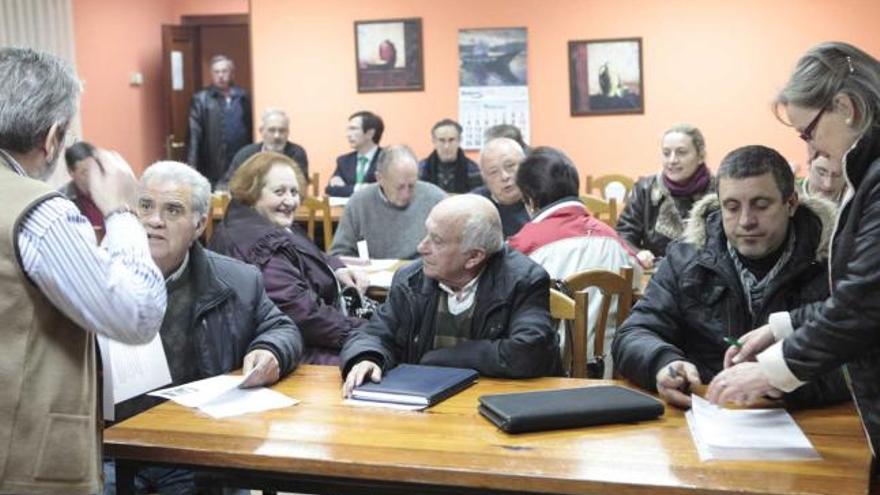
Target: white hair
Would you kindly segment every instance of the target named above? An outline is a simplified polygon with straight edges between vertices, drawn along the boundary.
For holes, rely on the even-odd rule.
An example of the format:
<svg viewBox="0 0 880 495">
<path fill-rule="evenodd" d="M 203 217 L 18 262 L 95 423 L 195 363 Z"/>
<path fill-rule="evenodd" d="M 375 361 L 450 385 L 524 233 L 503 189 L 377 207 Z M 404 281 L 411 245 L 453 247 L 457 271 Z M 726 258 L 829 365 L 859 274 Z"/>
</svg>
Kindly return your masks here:
<svg viewBox="0 0 880 495">
<path fill-rule="evenodd" d="M 265 109 L 261 115 L 261 120 L 264 126 L 269 118 L 273 116 L 279 116 L 283 118 L 289 123 L 290 119 L 286 112 L 279 108 L 271 107 Z"/>
<path fill-rule="evenodd" d="M 197 220 L 207 215 L 209 211 L 211 192 L 210 182 L 201 174 L 193 168 L 186 164 L 174 161 L 159 161 L 148 167 L 140 177 L 141 188 L 154 181 L 188 185 L 191 195 L 191 208 Z"/>
</svg>

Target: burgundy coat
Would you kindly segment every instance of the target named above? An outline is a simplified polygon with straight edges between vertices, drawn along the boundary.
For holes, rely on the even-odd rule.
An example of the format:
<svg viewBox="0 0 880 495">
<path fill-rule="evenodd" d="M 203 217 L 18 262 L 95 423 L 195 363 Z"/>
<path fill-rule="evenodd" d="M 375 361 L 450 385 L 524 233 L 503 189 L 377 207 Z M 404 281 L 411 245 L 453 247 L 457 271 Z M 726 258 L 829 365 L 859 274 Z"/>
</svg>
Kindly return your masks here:
<svg viewBox="0 0 880 495">
<path fill-rule="evenodd" d="M 275 226 L 250 207 L 234 200 L 230 204 L 225 217 L 214 233 L 210 245 L 212 250 L 257 266 L 262 272 L 267 293 L 281 311 L 290 316 L 300 329 L 306 345 L 302 363 L 335 365 L 339 363 L 338 355 L 343 343 L 353 329 L 363 324 L 364 320 L 346 316 L 340 307 L 339 288 L 334 271 L 344 265 L 337 257 L 325 254 L 295 225 L 288 229 Z"/>
</svg>

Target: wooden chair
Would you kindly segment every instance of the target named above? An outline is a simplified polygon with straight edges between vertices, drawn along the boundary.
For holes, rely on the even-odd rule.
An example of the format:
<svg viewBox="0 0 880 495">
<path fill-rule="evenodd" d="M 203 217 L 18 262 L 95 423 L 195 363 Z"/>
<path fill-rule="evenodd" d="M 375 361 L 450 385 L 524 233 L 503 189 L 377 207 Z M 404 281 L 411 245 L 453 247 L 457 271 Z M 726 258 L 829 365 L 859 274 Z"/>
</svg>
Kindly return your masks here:
<svg viewBox="0 0 880 495">
<path fill-rule="evenodd" d="M 633 267 L 622 267 L 619 274 L 604 270 L 589 270 L 574 274 L 564 279 L 565 284 L 574 291 L 576 296 L 584 291 L 585 300 L 584 311 L 579 310 L 585 321 L 582 326 L 575 325 L 573 329 L 572 344 L 572 368 L 571 377 L 586 377 L 587 365 L 587 340 L 588 332 L 586 320 L 587 316 L 586 289 L 594 287 L 598 289 L 600 296 L 600 305 L 595 324 L 592 346 L 594 358 L 604 356 L 605 334 L 612 297 L 617 296 L 616 326 L 618 326 L 629 316 L 633 297 Z"/>
<path fill-rule="evenodd" d="M 312 192 L 312 196 L 316 197 L 320 197 L 319 186 L 319 182 L 320 176 L 319 172 L 313 172 L 310 177 L 310 183 Z"/>
<path fill-rule="evenodd" d="M 618 216 L 617 200 L 613 198 L 608 200 L 592 195 L 580 196 L 580 200 L 593 215 L 613 228 L 616 228 Z"/>
<path fill-rule="evenodd" d="M 567 376 L 582 378 L 586 378 L 586 364 L 580 373 L 576 372 L 572 354 L 574 336 L 579 335 L 587 336 L 588 318 L 588 295 L 586 290 L 576 291 L 573 298 L 556 289 L 550 289 L 550 309 L 551 317 L 564 323 L 567 338 L 563 351 L 563 362 L 567 365 L 571 362 L 571 368 L 566 370 Z M 587 347 L 583 339 L 583 348 L 585 353 Z"/>
<path fill-rule="evenodd" d="M 307 225 L 307 236 L 315 243 L 316 218 L 319 212 L 321 213 L 321 221 L 322 225 L 325 251 L 329 252 L 333 239 L 333 231 L 331 209 L 328 197 L 319 198 L 312 196 L 307 196 L 302 198 L 302 207 L 306 208 L 308 212 Z"/>
<path fill-rule="evenodd" d="M 224 217 L 230 201 L 231 201 L 231 196 L 227 193 L 214 193 L 211 197 L 208 218 L 205 230 L 203 234 L 204 245 L 208 245 L 209 242 L 212 236 L 215 222 L 221 221 Z"/>
<path fill-rule="evenodd" d="M 621 174 L 610 174 L 596 177 L 587 176 L 586 181 L 586 194 L 593 194 L 594 189 L 598 189 L 598 195 L 604 199 L 611 199 L 610 196 L 617 200 L 621 204 L 625 203 L 628 199 L 634 186 L 635 181 L 631 178 Z M 624 187 L 624 193 L 621 195 L 609 194 L 608 187 L 617 184 Z M 619 190 L 619 186 L 611 188 Z"/>
</svg>

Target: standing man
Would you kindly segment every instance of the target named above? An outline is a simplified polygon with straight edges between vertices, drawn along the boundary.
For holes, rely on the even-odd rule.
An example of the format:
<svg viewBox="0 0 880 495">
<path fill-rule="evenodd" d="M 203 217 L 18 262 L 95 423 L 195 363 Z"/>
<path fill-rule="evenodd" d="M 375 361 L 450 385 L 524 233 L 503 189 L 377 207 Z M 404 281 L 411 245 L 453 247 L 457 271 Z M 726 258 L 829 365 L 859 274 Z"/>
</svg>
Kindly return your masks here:
<svg viewBox="0 0 880 495">
<path fill-rule="evenodd" d="M 224 177 L 233 157 L 238 150 L 251 143 L 252 122 L 250 98 L 241 87 L 235 85 L 232 79 L 234 71 L 233 61 L 225 55 L 215 55 L 211 60 L 212 85 L 194 94 L 191 102 L 189 118 L 189 136 L 188 163 L 205 176 L 213 187 Z"/>
<path fill-rule="evenodd" d="M 379 154 L 381 150 L 378 146 L 384 131 L 384 123 L 378 115 L 368 111 L 359 111 L 350 116 L 346 130 L 346 134 L 349 144 L 354 151 L 337 157 L 337 166 L 324 192 L 329 196 L 342 197 L 350 197 L 352 193 L 365 185 L 376 181 L 375 173 Z"/>
<path fill-rule="evenodd" d="M 502 222 L 504 238 L 507 238 L 517 233 L 530 219 L 523 202 L 521 192 L 517 186 L 515 180 L 520 163 L 525 159 L 523 148 L 512 138 L 500 137 L 487 142 L 481 151 L 479 169 L 485 185 L 474 190 L 473 192 L 490 199 L 497 209 Z"/>
<path fill-rule="evenodd" d="M 93 494 L 100 492 L 100 435 L 97 424 L 95 332 L 129 344 L 146 343 L 155 336 L 165 313 L 166 297 L 162 274 L 151 259 L 146 234 L 129 207 L 135 192 L 134 175 L 119 155 L 100 150 L 88 176 L 91 197 L 104 216 L 107 232 L 99 248 L 92 227 L 74 204 L 43 182 L 53 172 L 77 108 L 80 84 L 70 67 L 54 56 L 27 49 L 5 48 L 0 50 L 0 194 L 5 202 L 0 217 L 0 319 L 4 325 L 0 337 L 0 456 L 0 493 Z"/>
<path fill-rule="evenodd" d="M 290 120 L 288 116 L 283 110 L 276 108 L 267 108 L 261 116 L 261 125 L 259 129 L 262 137 L 262 142 L 250 144 L 240 149 L 234 156 L 230 167 L 221 184 L 225 188 L 237 169 L 249 158 L 259 152 L 271 151 L 286 155 L 298 164 L 305 178 L 309 181 L 307 153 L 304 148 L 298 144 L 289 141 Z"/>
<path fill-rule="evenodd" d="M 433 152 L 419 164 L 420 171 L 419 176 L 421 180 L 435 184 L 446 192 L 458 194 L 467 193 L 483 184 L 477 164 L 465 156 L 460 147 L 462 128 L 458 122 L 450 119 L 443 119 L 435 124 L 432 129 L 432 142 L 435 148 Z"/>
</svg>

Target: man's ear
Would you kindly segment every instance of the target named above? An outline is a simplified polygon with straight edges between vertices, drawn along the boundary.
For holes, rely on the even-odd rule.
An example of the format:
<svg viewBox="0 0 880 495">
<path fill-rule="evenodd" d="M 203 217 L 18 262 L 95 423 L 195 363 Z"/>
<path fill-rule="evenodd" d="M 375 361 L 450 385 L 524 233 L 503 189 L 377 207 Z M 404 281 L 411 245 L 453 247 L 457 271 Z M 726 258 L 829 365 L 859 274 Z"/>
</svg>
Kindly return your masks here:
<svg viewBox="0 0 880 495">
<path fill-rule="evenodd" d="M 62 146 L 62 142 L 65 136 L 59 134 L 66 131 L 64 131 L 59 123 L 55 123 L 50 127 L 43 144 L 43 149 L 47 156 L 51 157 L 55 155 L 58 146 Z"/>
<path fill-rule="evenodd" d="M 369 129 L 364 132 L 365 135 L 369 137 L 370 141 L 376 144 L 374 138 L 376 130 L 377 129 Z"/>
<path fill-rule="evenodd" d="M 799 203 L 799 197 L 797 191 L 793 191 L 790 197 L 786 200 L 786 204 L 789 210 L 789 217 L 793 217 L 798 207 Z"/>
<path fill-rule="evenodd" d="M 201 215 L 197 221 L 195 237 L 197 239 L 201 237 L 206 229 L 207 223 L 210 219 L 209 215 Z"/>
<path fill-rule="evenodd" d="M 485 261 L 487 257 L 486 251 L 482 249 L 472 249 L 469 254 L 464 266 L 466 270 L 471 270 L 477 267 Z"/>
</svg>

